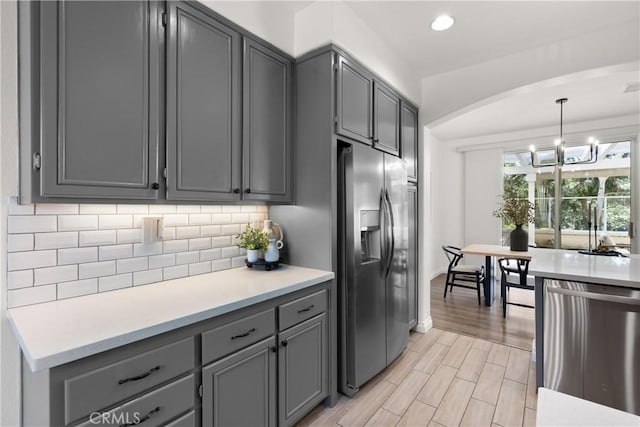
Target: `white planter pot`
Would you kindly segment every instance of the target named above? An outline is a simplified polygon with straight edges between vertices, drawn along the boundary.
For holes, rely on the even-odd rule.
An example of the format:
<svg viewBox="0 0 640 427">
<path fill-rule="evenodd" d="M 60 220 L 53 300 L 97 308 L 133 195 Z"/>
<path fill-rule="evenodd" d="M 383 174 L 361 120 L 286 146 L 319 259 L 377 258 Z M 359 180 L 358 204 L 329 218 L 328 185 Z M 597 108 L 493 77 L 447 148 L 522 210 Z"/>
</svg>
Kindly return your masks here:
<svg viewBox="0 0 640 427">
<path fill-rule="evenodd" d="M 247 250 L 247 254 L 246 252 L 247 257 L 247 261 L 253 263 L 258 261 L 259 250 L 255 249 L 257 250 Z"/>
</svg>

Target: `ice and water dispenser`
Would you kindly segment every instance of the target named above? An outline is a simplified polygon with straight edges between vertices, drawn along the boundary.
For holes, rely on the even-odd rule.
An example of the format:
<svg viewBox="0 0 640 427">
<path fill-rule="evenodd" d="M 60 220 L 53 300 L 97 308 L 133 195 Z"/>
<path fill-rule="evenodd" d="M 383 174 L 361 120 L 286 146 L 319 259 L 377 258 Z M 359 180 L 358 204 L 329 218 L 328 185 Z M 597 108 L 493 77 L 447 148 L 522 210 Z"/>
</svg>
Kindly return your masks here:
<svg viewBox="0 0 640 427">
<path fill-rule="evenodd" d="M 380 251 L 380 210 L 360 210 L 360 229 L 361 251 L 361 262 L 363 263 L 374 260 L 380 260 L 381 256 Z"/>
</svg>

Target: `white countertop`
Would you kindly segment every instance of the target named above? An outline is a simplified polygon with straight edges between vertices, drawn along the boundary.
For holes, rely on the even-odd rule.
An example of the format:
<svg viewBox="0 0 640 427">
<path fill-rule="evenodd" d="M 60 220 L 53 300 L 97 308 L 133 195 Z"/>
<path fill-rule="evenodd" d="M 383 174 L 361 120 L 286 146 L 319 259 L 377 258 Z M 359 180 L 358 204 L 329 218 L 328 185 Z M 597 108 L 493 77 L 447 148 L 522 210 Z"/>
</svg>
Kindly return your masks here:
<svg viewBox="0 0 640 427">
<path fill-rule="evenodd" d="M 619 426 L 640 427 L 640 417 L 632 414 L 545 388 L 538 388 L 538 394 L 536 420 L 536 425 L 540 427 L 545 426 L 551 427 L 562 426 L 573 426 L 577 427 L 592 426 Z"/>
<path fill-rule="evenodd" d="M 25 357 L 33 371 L 49 368 L 169 331 L 333 279 L 334 272 L 283 265 L 276 270 L 268 271 L 243 267 L 136 287 L 16 308 L 8 310 L 9 318 Z"/>
<path fill-rule="evenodd" d="M 629 287 L 640 289 L 640 255 L 632 254 L 627 258 L 580 254 L 576 251 L 549 249 L 531 249 L 532 259 L 529 268 L 529 274 L 547 278 Z"/>
</svg>

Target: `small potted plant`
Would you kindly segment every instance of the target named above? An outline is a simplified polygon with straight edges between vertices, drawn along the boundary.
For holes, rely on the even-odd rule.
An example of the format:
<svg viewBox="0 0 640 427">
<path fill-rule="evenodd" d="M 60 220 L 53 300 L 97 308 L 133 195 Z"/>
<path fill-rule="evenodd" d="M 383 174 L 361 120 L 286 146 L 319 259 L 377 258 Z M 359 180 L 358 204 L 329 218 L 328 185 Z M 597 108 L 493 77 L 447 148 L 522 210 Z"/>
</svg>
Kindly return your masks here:
<svg viewBox="0 0 640 427">
<path fill-rule="evenodd" d="M 503 218 L 515 225 L 515 229 L 510 232 L 510 249 L 513 251 L 528 251 L 528 235 L 527 231 L 523 230 L 522 226 L 526 224 L 535 222 L 535 205 L 525 198 L 512 198 L 503 196 L 503 200 L 502 204 L 497 210 L 493 212 L 493 215 L 499 218 Z"/>
<path fill-rule="evenodd" d="M 247 249 L 247 262 L 258 262 L 258 255 L 260 250 L 266 250 L 269 243 L 268 237 L 269 238 L 268 234 L 257 228 L 252 227 L 250 224 L 247 224 L 243 232 L 240 233 L 236 236 L 239 240 L 238 247 Z"/>
</svg>

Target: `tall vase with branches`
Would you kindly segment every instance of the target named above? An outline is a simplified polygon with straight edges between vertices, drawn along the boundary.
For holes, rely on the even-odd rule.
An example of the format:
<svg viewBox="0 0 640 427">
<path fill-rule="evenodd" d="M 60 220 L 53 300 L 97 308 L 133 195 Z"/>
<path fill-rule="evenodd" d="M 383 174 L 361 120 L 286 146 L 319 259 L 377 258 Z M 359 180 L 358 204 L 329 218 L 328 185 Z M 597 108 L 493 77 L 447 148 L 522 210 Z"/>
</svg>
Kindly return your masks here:
<svg viewBox="0 0 640 427">
<path fill-rule="evenodd" d="M 528 233 L 522 227 L 526 224 L 535 222 L 535 205 L 524 198 L 503 197 L 502 204 L 492 214 L 499 218 L 503 218 L 513 223 L 516 227 L 510 234 L 510 249 L 513 251 L 528 251 Z"/>
</svg>

